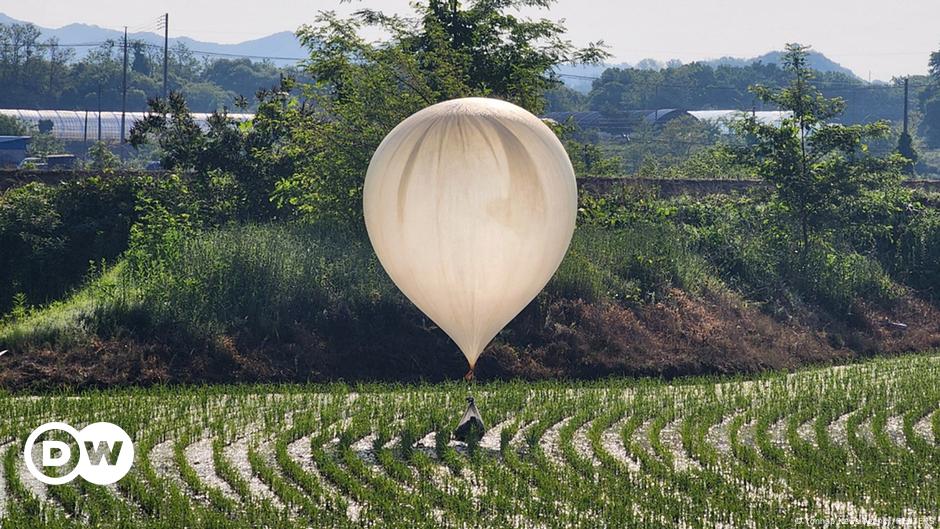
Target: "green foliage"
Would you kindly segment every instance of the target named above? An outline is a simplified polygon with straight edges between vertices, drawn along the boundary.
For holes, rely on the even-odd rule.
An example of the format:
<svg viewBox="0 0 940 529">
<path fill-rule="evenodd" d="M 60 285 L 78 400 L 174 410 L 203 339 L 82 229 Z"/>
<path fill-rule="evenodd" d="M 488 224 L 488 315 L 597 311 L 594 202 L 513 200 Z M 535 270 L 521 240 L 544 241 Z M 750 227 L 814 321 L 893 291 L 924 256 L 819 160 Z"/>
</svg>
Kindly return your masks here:
<svg viewBox="0 0 940 529">
<path fill-rule="evenodd" d="M 550 112 L 573 111 L 581 111 L 586 110 L 587 97 L 583 94 L 564 85 L 560 85 L 549 89 L 545 92 L 545 111 Z"/>
<path fill-rule="evenodd" d="M 913 212 L 912 217 L 899 237 L 894 256 L 893 268 L 903 281 L 920 290 L 933 299 L 940 299 L 940 213 L 935 209 L 919 208 Z"/>
<path fill-rule="evenodd" d="M 42 157 L 51 154 L 56 154 L 64 152 L 64 143 L 60 140 L 56 138 L 50 133 L 39 133 L 33 135 L 28 147 L 28 151 L 31 156 L 35 156 Z"/>
<path fill-rule="evenodd" d="M 383 137 L 404 118 L 426 106 L 455 97 L 486 96 L 506 99 L 537 113 L 543 109 L 545 90 L 559 84 L 551 68 L 561 62 L 597 60 L 605 55 L 595 44 L 579 50 L 563 39 L 564 26 L 545 20 L 527 20 L 510 13 L 514 8 L 525 5 L 546 7 L 551 3 L 511 0 L 470 2 L 465 8 L 456 2 L 435 1 L 415 5 L 412 19 L 365 9 L 344 20 L 329 12 L 321 15 L 316 25 L 302 27 L 297 35 L 311 51 L 304 69 L 317 83 L 305 91 L 309 105 L 319 111 L 302 114 L 290 126 L 290 141 L 284 152 L 297 162 L 296 170 L 278 184 L 273 197 L 281 206 L 289 206 L 307 218 L 359 224 L 361 209 L 361 186 L 371 155 Z M 378 29 L 389 38 L 375 44 L 360 35 L 365 28 Z"/>
<path fill-rule="evenodd" d="M 576 176 L 608 176 L 612 177 L 622 175 L 623 160 L 616 156 L 607 156 L 597 144 L 591 143 L 584 143 L 570 140 L 565 142 L 565 146 L 574 169 Z"/>
<path fill-rule="evenodd" d="M 694 150 L 687 158 L 677 157 L 662 158 L 658 157 L 644 157 L 642 163 L 637 170 L 636 176 L 646 178 L 707 179 L 752 180 L 757 178 L 754 168 L 740 162 L 733 150 L 726 144 L 719 143 L 713 146 Z"/>
<path fill-rule="evenodd" d="M 88 161 L 89 169 L 106 173 L 113 172 L 120 164 L 120 159 L 112 152 L 108 143 L 103 141 L 96 141 L 88 148 Z"/>
<path fill-rule="evenodd" d="M 659 127 L 641 121 L 634 126 L 628 138 L 611 137 L 595 130 L 580 130 L 572 121 L 552 125 L 564 144 L 578 176 L 635 176 L 645 178 L 722 179 L 756 179 L 753 168 L 741 162 L 734 148 L 741 146 L 741 139 L 724 134 L 719 126 L 692 119 L 672 119 Z"/>
<path fill-rule="evenodd" d="M 340 306 L 357 313 L 377 296 L 389 296 L 394 290 L 384 276 L 377 273 L 377 264 L 366 241 L 337 229 L 312 226 L 249 226 L 206 232 L 193 232 L 183 226 L 183 221 L 162 211 L 161 221 L 150 220 L 149 225 L 162 223 L 162 233 L 134 231 L 131 275 L 140 292 L 140 297 L 155 324 L 178 326 L 203 335 L 224 332 L 252 331 L 258 336 L 274 336 L 289 331 L 295 322 L 313 323 Z"/>
<path fill-rule="evenodd" d="M 129 140 L 132 146 L 137 147 L 147 142 L 153 135 L 164 156 L 161 161 L 164 168 L 169 170 L 180 169 L 192 169 L 202 164 L 200 157 L 205 149 L 205 139 L 201 130 L 195 121 L 182 94 L 178 92 L 171 92 L 167 99 L 156 98 L 149 100 L 150 110 L 143 120 L 136 122 L 132 128 Z"/>
<path fill-rule="evenodd" d="M 69 181 L 55 187 L 34 183 L 11 189 L 0 195 L 0 245 L 3 249 L 0 256 L 0 314 L 11 306 L 13 294 L 22 293 L 31 304 L 40 305 L 57 298 L 81 281 L 90 261 L 115 258 L 126 248 L 129 228 L 136 215 L 134 208 L 135 180 L 126 176 Z"/>
<path fill-rule="evenodd" d="M 137 149 L 145 148 L 148 142 L 155 141 L 159 146 L 163 168 L 190 172 L 193 188 L 214 211 L 207 212 L 210 224 L 234 220 L 260 220 L 274 217 L 275 209 L 269 197 L 277 180 L 294 172 L 295 159 L 286 153 L 284 145 L 292 127 L 300 127 L 305 121 L 305 111 L 289 94 L 295 83 L 290 79 L 282 79 L 279 89 L 257 91 L 256 97 L 258 109 L 251 123 L 237 123 L 224 111 L 215 112 L 208 120 L 208 130 L 202 131 L 194 121 L 182 94 L 172 91 L 167 99 L 155 98 L 150 101 L 150 112 L 131 129 L 130 143 Z"/>
<path fill-rule="evenodd" d="M 592 301 L 608 300 L 629 303 L 651 302 L 663 297 L 671 289 L 684 289 L 696 293 L 709 282 L 708 264 L 693 252 L 675 225 L 668 220 L 674 211 L 657 200 L 639 195 L 629 195 L 616 201 L 583 196 L 579 216 L 582 224 L 577 231 L 565 259 L 547 288 L 549 295 L 554 297 Z"/>
<path fill-rule="evenodd" d="M 131 272 L 141 276 L 158 275 L 169 266 L 178 257 L 182 243 L 191 236 L 197 222 L 198 200 L 179 175 L 172 174 L 168 177 L 145 182 L 136 192 L 134 207 L 138 218 L 129 231 L 129 249 L 127 255 Z"/>
<path fill-rule="evenodd" d="M 302 26 L 297 35 L 311 51 L 303 70 L 317 82 L 299 85 L 292 79 L 284 77 L 275 89 L 258 91 L 256 116 L 250 123 L 237 124 L 222 111 L 214 113 L 205 132 L 194 124 L 183 94 L 173 91 L 167 99 L 150 99 L 150 113 L 131 130 L 131 144 L 139 148 L 152 139 L 161 147 L 163 167 L 194 172 L 204 188 L 215 184 L 222 173 L 229 179 L 229 190 L 239 198 L 227 201 L 229 206 L 242 208 L 235 219 L 267 220 L 275 216 L 275 205 L 315 222 L 325 220 L 359 226 L 361 219 L 361 185 L 372 153 L 384 136 L 405 117 L 433 103 L 461 96 L 487 96 L 505 98 L 537 112 L 543 107 L 545 90 L 559 84 L 551 68 L 560 62 L 597 60 L 605 55 L 596 44 L 580 50 L 563 40 L 564 26 L 544 20 L 530 21 L 508 13 L 529 1 L 475 2 L 462 9 L 459 4 L 436 1 L 416 6 L 414 19 L 388 15 L 365 9 L 344 20 L 331 13 L 323 13 L 315 26 Z M 388 35 L 386 42 L 372 43 L 360 34 L 365 28 L 378 28 Z M 248 106 L 243 97 L 237 104 Z M 546 8 L 548 2 L 533 4 Z"/>
<path fill-rule="evenodd" d="M 773 185 L 782 208 L 791 216 L 799 232 L 802 253 L 808 252 L 811 237 L 821 230 L 842 223 L 845 213 L 860 196 L 871 190 L 899 185 L 902 159 L 897 156 L 877 157 L 869 154 L 866 142 L 886 136 L 889 129 L 885 122 L 857 125 L 832 124 L 828 121 L 841 114 L 846 105 L 841 98 L 827 99 L 811 83 L 813 75 L 806 65 L 808 47 L 789 43 L 784 58 L 786 71 L 793 77 L 788 87 L 779 89 L 756 86 L 753 91 L 761 99 L 793 114 L 779 126 L 764 124 L 749 116 L 738 124 L 740 131 L 749 137 L 750 143 L 744 150 L 744 158 L 757 166 L 757 174 Z"/>
<path fill-rule="evenodd" d="M 21 292 L 18 292 L 12 296 L 12 307 L 10 311 L 9 316 L 14 323 L 22 321 L 26 319 L 30 312 L 30 308 L 27 303 L 27 299 L 25 293 Z"/>
<path fill-rule="evenodd" d="M 927 145 L 933 148 L 940 148 L 940 51 L 931 53 L 928 65 L 929 69 L 928 86 L 920 93 L 919 97 L 923 111 L 923 115 L 919 129 Z"/>
<path fill-rule="evenodd" d="M 582 198 L 581 219 L 582 223 L 566 259 L 550 286 L 563 296 L 587 299 L 619 299 L 635 302 L 655 300 L 672 288 L 695 292 L 722 282 L 752 299 L 779 306 L 786 306 L 797 300 L 817 305 L 837 318 L 849 318 L 860 301 L 888 307 L 900 294 L 900 289 L 885 270 L 895 257 L 889 252 L 868 256 L 832 244 L 821 238 L 813 238 L 805 255 L 800 251 L 801 242 L 794 232 L 786 228 L 787 212 L 779 204 L 754 197 L 716 197 L 664 201 L 640 194 L 628 194 L 621 197 L 600 199 Z M 854 232 L 849 226 L 840 235 L 840 241 Z M 585 224 L 603 227 L 602 231 L 594 231 Z M 866 235 L 856 234 L 860 241 Z"/>
<path fill-rule="evenodd" d="M 865 526 L 930 525 L 935 518 L 940 489 L 933 478 L 940 466 L 936 453 L 940 368 L 935 354 L 740 379 L 716 376 L 667 380 L 611 378 L 591 383 L 568 381 L 486 383 L 473 388 L 488 423 L 507 425 L 500 452 L 481 444 L 467 455 L 464 445 L 449 446 L 451 424 L 461 413 L 466 384 L 358 385 L 354 393 L 344 384 L 273 385 L 269 384 L 209 385 L 54 392 L 37 398 L 6 398 L 0 436 L 19 440 L 50 415 L 72 423 L 113 420 L 133 437 L 136 457 L 133 471 L 118 483 L 116 492 L 80 483 L 50 488 L 45 498 L 32 493 L 18 445 L 0 451 L 5 497 L 4 523 L 10 527 L 154 529 L 169 527 L 216 528 L 379 527 L 394 529 L 482 526 L 502 528 L 525 524 L 569 528 L 719 526 L 730 519 L 758 528 L 845 526 L 848 517 L 864 516 Z M 394 448 L 363 448 L 357 441 L 370 438 L 384 441 L 389 430 L 404 422 L 405 433 Z M 435 458 L 409 442 L 433 433 Z M 211 462 L 202 450 L 196 443 L 211 447 Z M 477 500 L 472 491 L 483 489 L 487 492 Z M 198 468 L 192 457 L 202 455 Z"/>
<path fill-rule="evenodd" d="M 924 109 L 923 118 L 921 122 L 921 129 L 924 139 L 928 146 L 935 148 L 940 148 L 940 89 L 933 89 L 924 104 Z M 934 81 L 934 84 L 940 85 L 940 81 Z"/>
<path fill-rule="evenodd" d="M 633 110 L 674 108 L 695 109 L 766 109 L 759 106 L 749 88 L 755 85 L 779 88 L 787 85 L 790 80 L 788 72 L 777 64 L 757 62 L 741 66 L 729 65 L 715 66 L 695 62 L 687 64 L 648 69 L 638 68 L 607 68 L 595 82 L 587 98 L 586 109 L 610 112 Z M 841 120 L 846 123 L 863 123 L 875 119 L 900 120 L 903 103 L 903 87 L 899 84 L 874 90 L 864 90 L 866 82 L 850 74 L 838 72 L 815 72 L 823 94 L 845 95 L 849 105 Z"/>
<path fill-rule="evenodd" d="M 600 138 L 592 138 L 594 142 L 602 143 L 609 156 L 616 156 L 623 160 L 623 172 L 646 178 L 739 178 L 747 171 L 729 152 L 729 145 L 734 139 L 723 133 L 720 127 L 693 119 L 677 118 L 660 125 L 654 125 L 641 121 L 634 126 L 627 139 L 613 139 L 605 144 Z"/>
<path fill-rule="evenodd" d="M 0 115 L 0 136 L 6 135 L 13 136 L 20 136 L 29 135 L 30 131 L 29 125 L 15 117 L 4 115 Z"/>
<path fill-rule="evenodd" d="M 902 131 L 897 144 L 897 153 L 905 159 L 902 168 L 902 172 L 907 175 L 913 175 L 914 171 L 914 167 L 919 157 L 913 146 L 913 141 L 912 137 L 908 131 Z"/>
<path fill-rule="evenodd" d="M 0 95 L 0 108 L 42 108 L 97 109 L 100 100 L 101 108 L 114 111 L 122 107 L 123 42 L 112 40 L 102 43 L 80 59 L 76 59 L 74 49 L 60 44 L 56 38 L 43 39 L 37 27 L 31 24 L 0 24 L 0 81 L 5 90 Z M 213 112 L 232 102 L 239 95 L 249 96 L 259 89 L 275 86 L 281 74 L 290 74 L 294 70 L 288 67 L 280 68 L 270 63 L 243 58 L 233 59 L 199 59 L 181 42 L 169 50 L 169 88 L 184 93 L 194 109 L 200 112 Z M 131 39 L 129 43 L 129 64 L 126 108 L 131 111 L 146 110 L 147 97 L 162 91 L 162 50 L 144 42 Z"/>
</svg>

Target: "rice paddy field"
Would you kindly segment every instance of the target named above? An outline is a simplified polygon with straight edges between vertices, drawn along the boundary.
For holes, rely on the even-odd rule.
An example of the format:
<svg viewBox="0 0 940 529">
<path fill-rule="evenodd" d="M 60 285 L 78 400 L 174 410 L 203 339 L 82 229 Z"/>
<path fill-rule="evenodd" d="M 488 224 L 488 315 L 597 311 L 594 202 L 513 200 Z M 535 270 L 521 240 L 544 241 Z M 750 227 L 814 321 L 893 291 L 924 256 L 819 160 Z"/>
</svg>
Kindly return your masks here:
<svg viewBox="0 0 940 529">
<path fill-rule="evenodd" d="M 278 527 L 697 528 L 940 527 L 940 356 L 936 353 L 747 379 L 614 380 L 586 383 L 499 383 L 474 385 L 473 392 L 489 428 L 480 440 L 469 444 L 453 441 L 450 433 L 465 408 L 466 384 L 415 386 L 217 386 L 198 388 L 159 388 L 41 396 L 0 396 L 0 521 L 3 527 Z M 23 442 L 33 428 L 55 419 L 79 426 L 101 420 L 120 424 L 134 439 L 137 459 L 130 473 L 115 485 L 96 486 L 79 479 L 67 485 L 46 486 L 29 476 L 22 459 Z"/>
</svg>

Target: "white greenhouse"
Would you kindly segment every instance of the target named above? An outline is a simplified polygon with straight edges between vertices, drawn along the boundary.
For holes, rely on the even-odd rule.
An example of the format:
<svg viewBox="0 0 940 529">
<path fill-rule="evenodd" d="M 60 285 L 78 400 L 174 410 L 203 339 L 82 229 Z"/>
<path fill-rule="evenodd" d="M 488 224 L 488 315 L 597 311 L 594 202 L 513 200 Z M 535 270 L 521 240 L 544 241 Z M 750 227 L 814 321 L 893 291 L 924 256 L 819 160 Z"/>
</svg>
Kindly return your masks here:
<svg viewBox="0 0 940 529">
<path fill-rule="evenodd" d="M 53 126 L 51 132 L 55 138 L 65 141 L 92 141 L 101 140 L 111 142 L 121 141 L 121 111 L 101 111 L 100 116 L 100 134 L 99 130 L 99 113 L 91 111 L 0 109 L 0 115 L 12 116 L 32 125 L 38 130 L 40 121 L 49 120 Z M 130 138 L 130 130 L 134 123 L 145 116 L 145 112 L 125 112 L 125 139 Z M 193 113 L 192 115 L 198 125 L 205 129 L 211 113 Z M 242 113 L 230 113 L 229 116 L 237 121 L 246 121 L 252 118 L 254 114 Z"/>
<path fill-rule="evenodd" d="M 734 121 L 741 119 L 748 116 L 753 116 L 760 123 L 767 125 L 779 126 L 783 120 L 792 116 L 792 112 L 788 111 L 758 111 L 754 112 L 750 111 L 732 110 L 689 110 L 687 113 L 700 121 L 717 125 L 722 132 L 727 133 L 730 131 L 729 125 Z"/>
</svg>

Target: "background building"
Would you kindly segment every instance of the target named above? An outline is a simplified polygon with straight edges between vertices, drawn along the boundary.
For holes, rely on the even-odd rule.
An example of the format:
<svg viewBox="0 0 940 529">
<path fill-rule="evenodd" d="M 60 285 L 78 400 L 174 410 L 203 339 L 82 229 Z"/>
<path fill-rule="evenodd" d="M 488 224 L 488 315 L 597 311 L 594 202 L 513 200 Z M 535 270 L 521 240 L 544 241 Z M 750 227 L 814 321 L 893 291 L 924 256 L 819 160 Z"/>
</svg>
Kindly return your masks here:
<svg viewBox="0 0 940 529">
<path fill-rule="evenodd" d="M 0 167 L 15 166 L 21 162 L 27 155 L 27 148 L 31 138 L 28 136 L 0 136 Z"/>
</svg>

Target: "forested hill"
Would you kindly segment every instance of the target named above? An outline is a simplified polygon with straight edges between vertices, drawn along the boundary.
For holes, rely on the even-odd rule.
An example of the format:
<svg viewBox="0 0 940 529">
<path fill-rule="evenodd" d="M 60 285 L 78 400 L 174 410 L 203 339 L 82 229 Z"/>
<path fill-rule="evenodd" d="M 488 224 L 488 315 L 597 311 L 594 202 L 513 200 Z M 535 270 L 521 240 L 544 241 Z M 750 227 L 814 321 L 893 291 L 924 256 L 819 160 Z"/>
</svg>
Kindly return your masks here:
<svg viewBox="0 0 940 529">
<path fill-rule="evenodd" d="M 784 53 L 785 52 L 774 50 L 753 58 L 724 57 L 703 62 L 714 67 L 723 66 L 744 67 L 756 62 L 767 64 L 781 65 Z M 849 69 L 827 57 L 823 53 L 816 51 L 810 51 L 807 56 L 807 65 L 814 70 L 825 73 L 837 73 L 858 79 L 860 77 Z"/>
<path fill-rule="evenodd" d="M 91 110 L 120 110 L 122 105 L 123 67 L 123 32 L 86 24 L 70 24 L 56 29 L 44 28 L 0 14 L 0 87 L 0 108 Z M 277 85 L 282 74 L 297 75 L 293 67 L 297 58 L 305 56 L 302 47 L 292 32 L 283 32 L 236 44 L 222 44 L 200 41 L 186 37 L 169 38 L 168 88 L 185 94 L 192 110 L 209 113 L 225 106 L 232 108 L 238 95 L 250 98 L 256 91 Z M 147 107 L 147 99 L 163 92 L 163 37 L 156 14 L 151 25 L 128 35 L 128 85 L 126 107 L 128 111 L 144 111 Z M 262 57 L 283 57 L 268 60 Z"/>
<path fill-rule="evenodd" d="M 647 58 L 635 64 L 621 63 L 583 64 L 575 65 L 563 64 L 556 69 L 562 76 L 565 86 L 576 91 L 586 94 L 591 91 L 593 80 L 600 77 L 605 70 L 613 68 L 622 69 L 634 68 L 640 70 L 661 70 L 665 68 L 674 68 L 682 65 L 681 61 L 673 60 L 665 62 Z M 717 59 L 705 60 L 696 62 L 716 68 L 720 66 L 739 67 L 746 67 L 756 63 L 779 66 L 781 63 L 782 51 L 770 51 L 761 55 L 749 58 L 725 56 Z M 811 51 L 808 55 L 808 63 L 811 68 L 822 73 L 835 73 L 847 76 L 853 79 L 861 80 L 854 72 L 829 58 L 819 51 Z"/>
<path fill-rule="evenodd" d="M 774 63 L 754 62 L 743 64 L 712 64 L 695 62 L 655 69 L 640 67 L 613 67 L 605 69 L 595 76 L 578 77 L 573 79 L 590 82 L 590 89 L 585 95 L 564 86 L 549 96 L 550 111 L 594 110 L 604 112 L 615 112 L 627 109 L 653 109 L 657 108 L 771 110 L 763 105 L 751 90 L 754 85 L 780 87 L 787 83 L 790 74 Z M 826 96 L 843 98 L 847 104 L 847 111 L 842 117 L 843 121 L 851 123 L 867 122 L 882 119 L 900 121 L 903 107 L 903 87 L 900 82 L 884 83 L 869 83 L 860 79 L 853 74 L 840 71 L 823 71 L 815 69 L 814 82 Z M 925 76 L 911 77 L 911 98 L 918 100 L 923 89 L 929 85 Z M 832 62 L 816 53 L 816 63 L 823 67 Z M 570 75 L 561 70 L 563 79 L 568 80 Z"/>
</svg>

